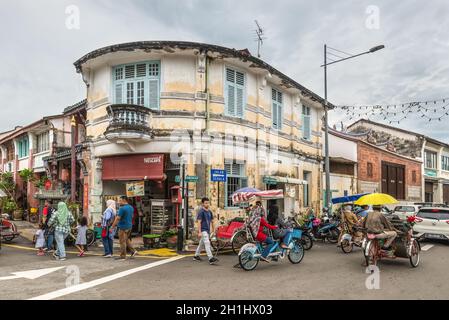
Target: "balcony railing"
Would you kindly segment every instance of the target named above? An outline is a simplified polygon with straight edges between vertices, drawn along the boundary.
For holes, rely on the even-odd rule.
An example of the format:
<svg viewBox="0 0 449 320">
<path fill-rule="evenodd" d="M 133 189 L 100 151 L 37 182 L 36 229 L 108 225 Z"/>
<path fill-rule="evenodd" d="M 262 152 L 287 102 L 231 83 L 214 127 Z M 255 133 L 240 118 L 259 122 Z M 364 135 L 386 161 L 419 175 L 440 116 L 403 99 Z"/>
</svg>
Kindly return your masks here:
<svg viewBox="0 0 449 320">
<path fill-rule="evenodd" d="M 129 138 L 137 138 L 151 135 L 151 129 L 149 124 L 150 112 L 148 108 L 136 105 L 120 104 L 108 106 L 108 114 L 110 119 L 110 123 L 105 133 L 106 137 L 119 135 L 122 138 L 126 138 L 126 135 L 130 135 Z"/>
</svg>

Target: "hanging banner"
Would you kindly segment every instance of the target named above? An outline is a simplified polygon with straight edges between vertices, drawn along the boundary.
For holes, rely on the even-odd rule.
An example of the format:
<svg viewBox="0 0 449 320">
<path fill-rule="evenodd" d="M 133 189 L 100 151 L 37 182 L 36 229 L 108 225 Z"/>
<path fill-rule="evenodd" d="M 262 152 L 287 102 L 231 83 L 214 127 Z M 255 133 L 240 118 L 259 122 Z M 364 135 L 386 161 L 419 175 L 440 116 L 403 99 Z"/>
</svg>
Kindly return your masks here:
<svg viewBox="0 0 449 320">
<path fill-rule="evenodd" d="M 138 182 L 128 183 L 126 185 L 126 193 L 127 197 L 132 197 L 143 196 L 145 195 L 144 190 L 144 181 L 140 181 L 142 182 Z"/>
</svg>

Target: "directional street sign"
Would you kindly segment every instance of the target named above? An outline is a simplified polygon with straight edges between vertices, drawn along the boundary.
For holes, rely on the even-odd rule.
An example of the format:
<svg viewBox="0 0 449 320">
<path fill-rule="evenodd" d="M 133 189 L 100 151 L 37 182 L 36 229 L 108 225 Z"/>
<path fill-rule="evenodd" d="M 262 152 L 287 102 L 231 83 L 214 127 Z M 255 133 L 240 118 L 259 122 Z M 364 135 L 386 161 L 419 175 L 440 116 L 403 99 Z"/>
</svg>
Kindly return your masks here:
<svg viewBox="0 0 449 320">
<path fill-rule="evenodd" d="M 199 177 L 197 176 L 186 176 L 185 181 L 187 182 L 191 182 L 196 183 L 199 179 Z"/>
<path fill-rule="evenodd" d="M 227 178 L 226 170 L 218 169 L 211 169 L 211 181 L 214 182 L 226 182 Z"/>
</svg>

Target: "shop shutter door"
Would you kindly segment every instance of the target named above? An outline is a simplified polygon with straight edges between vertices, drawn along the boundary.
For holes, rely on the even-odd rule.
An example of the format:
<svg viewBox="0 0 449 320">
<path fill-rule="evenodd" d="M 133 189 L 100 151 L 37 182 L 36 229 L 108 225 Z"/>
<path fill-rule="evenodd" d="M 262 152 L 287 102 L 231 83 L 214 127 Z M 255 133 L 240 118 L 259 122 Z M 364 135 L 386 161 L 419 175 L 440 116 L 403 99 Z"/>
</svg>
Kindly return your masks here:
<svg viewBox="0 0 449 320">
<path fill-rule="evenodd" d="M 448 184 L 444 184 L 446 185 L 443 185 L 443 202 L 447 204 L 449 204 L 449 186 Z"/>
</svg>

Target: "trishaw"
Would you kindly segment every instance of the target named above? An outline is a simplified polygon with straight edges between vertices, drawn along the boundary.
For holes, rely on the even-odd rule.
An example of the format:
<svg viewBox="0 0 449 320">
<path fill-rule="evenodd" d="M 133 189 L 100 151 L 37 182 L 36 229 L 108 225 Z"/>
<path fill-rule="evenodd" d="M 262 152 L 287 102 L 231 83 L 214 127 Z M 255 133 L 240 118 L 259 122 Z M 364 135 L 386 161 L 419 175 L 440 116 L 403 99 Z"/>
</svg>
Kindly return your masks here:
<svg viewBox="0 0 449 320">
<path fill-rule="evenodd" d="M 393 251 L 393 256 L 388 255 L 386 251 L 382 249 L 383 244 L 385 240 L 380 238 L 380 235 L 367 233 L 365 229 L 366 236 L 362 242 L 362 247 L 367 267 L 368 265 L 376 265 L 379 260 L 387 258 L 389 259 L 404 258 L 409 259 L 410 263 L 412 267 L 417 267 L 420 262 L 420 244 L 413 236 L 413 219 L 407 220 L 405 222 L 394 216 L 390 217 L 386 216 L 386 217 L 397 231 L 398 234 L 392 245 Z M 397 200 L 390 196 L 385 194 L 374 194 L 364 196 L 355 202 L 355 204 L 362 205 L 370 204 L 375 205 L 392 204 L 397 202 Z"/>
<path fill-rule="evenodd" d="M 304 256 L 304 249 L 301 243 L 301 239 L 302 233 L 301 229 L 292 229 L 292 235 L 289 240 L 288 244 L 288 248 L 282 248 L 280 245 L 281 240 L 277 240 L 271 249 L 267 258 L 269 258 L 273 261 L 279 261 L 287 256 L 289 260 L 292 264 L 299 264 L 302 260 Z M 255 269 L 259 263 L 264 246 L 261 242 L 257 242 L 255 243 L 247 243 L 240 249 L 239 256 L 239 265 L 246 271 L 250 271 Z"/>
<path fill-rule="evenodd" d="M 220 250 L 230 246 L 235 254 L 238 254 L 241 247 L 247 243 L 254 243 L 254 240 L 249 229 L 248 217 L 243 218 L 235 218 L 227 225 L 218 227 L 215 232 L 211 236 L 211 243 L 216 253 Z M 283 198 L 283 189 L 262 191 L 254 188 L 241 188 L 232 194 L 233 203 L 236 204 L 247 203 L 258 197 L 265 200 Z"/>
<path fill-rule="evenodd" d="M 1 240 L 8 242 L 11 242 L 12 240 L 20 235 L 20 233 L 17 229 L 16 225 L 11 221 L 8 219 L 8 215 L 7 214 L 3 214 L 0 218 L 0 236 Z"/>
</svg>

